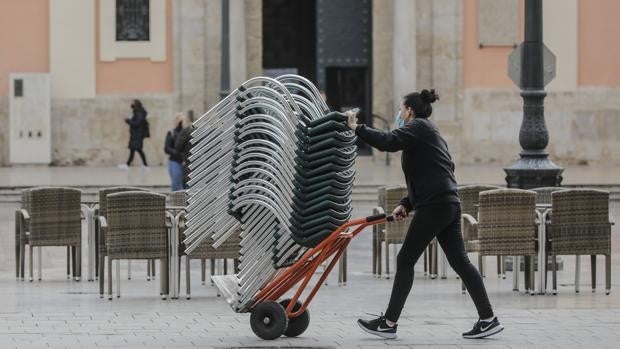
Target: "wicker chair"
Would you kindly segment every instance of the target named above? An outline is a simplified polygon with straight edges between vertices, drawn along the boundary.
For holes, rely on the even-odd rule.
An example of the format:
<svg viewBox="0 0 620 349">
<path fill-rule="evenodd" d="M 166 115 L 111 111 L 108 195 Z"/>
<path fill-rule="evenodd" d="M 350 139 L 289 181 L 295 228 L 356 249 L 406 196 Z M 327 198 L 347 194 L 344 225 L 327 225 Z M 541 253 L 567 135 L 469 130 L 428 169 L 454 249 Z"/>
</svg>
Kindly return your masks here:
<svg viewBox="0 0 620 349">
<path fill-rule="evenodd" d="M 165 300 L 168 294 L 168 228 L 166 222 L 167 213 L 165 205 L 166 197 L 160 194 L 142 191 L 125 191 L 107 195 L 106 210 L 106 216 L 101 218 L 101 224 L 105 231 L 105 243 L 107 255 L 108 281 L 108 299 L 112 300 L 112 261 L 117 260 L 116 269 L 117 297 L 120 297 L 120 259 L 141 259 L 152 260 L 159 259 L 162 273 L 160 280 L 160 293 Z M 103 279 L 103 272 L 100 278 Z"/>
<path fill-rule="evenodd" d="M 464 224 L 473 226 L 464 229 L 474 229 L 477 233 L 477 240 L 471 242 L 478 253 L 483 256 L 514 256 L 513 268 L 513 290 L 518 291 L 519 256 L 525 256 L 532 262 L 537 252 L 537 226 L 535 206 L 536 193 L 531 191 L 515 189 L 497 189 L 479 193 L 479 200 L 478 221 L 468 214 L 463 214 Z M 526 272 L 526 277 L 529 276 L 529 284 L 534 293 L 534 268 L 529 268 Z M 528 283 L 526 283 L 526 293 L 531 290 L 527 288 Z"/>
<path fill-rule="evenodd" d="M 565 188 L 557 187 L 539 187 L 541 188 L 537 188 L 531 189 L 531 190 L 537 193 L 536 199 L 536 203 L 539 204 L 547 204 L 551 205 L 552 203 L 552 193 L 558 191 L 562 190 Z"/>
<path fill-rule="evenodd" d="M 380 278 L 382 274 L 382 245 L 385 241 L 386 251 L 386 278 L 389 279 L 389 245 L 394 245 L 394 258 L 396 258 L 396 244 L 402 244 L 411 220 L 411 216 L 402 221 L 375 225 L 373 227 L 373 274 Z M 408 194 L 406 186 L 393 186 L 391 187 L 379 187 L 379 195 L 378 206 L 373 210 L 373 214 L 390 214 L 398 206 L 401 199 Z"/>
<path fill-rule="evenodd" d="M 461 203 L 461 210 L 462 214 L 467 214 L 474 218 L 478 219 L 478 215 L 479 193 L 484 191 L 491 190 L 500 189 L 500 187 L 488 185 L 470 185 L 468 186 L 463 186 L 458 188 L 458 191 Z M 476 253 L 476 245 L 469 242 L 477 240 L 477 233 L 471 225 L 462 224 L 462 233 L 466 252 L 471 253 Z M 497 266 L 498 276 L 505 278 L 504 264 L 503 257 L 498 257 Z M 478 255 L 478 263 L 480 272 L 484 277 L 485 271 L 482 255 Z"/>
<path fill-rule="evenodd" d="M 107 217 L 108 207 L 107 195 L 117 193 L 131 191 L 148 191 L 147 189 L 134 187 L 111 187 L 99 190 L 99 208 L 97 214 L 95 229 L 95 241 L 97 242 L 97 246 L 95 250 L 97 253 L 95 260 L 96 260 L 96 274 L 99 278 L 99 288 L 100 298 L 103 298 L 104 294 L 104 260 L 107 255 L 105 240 L 105 228 L 101 228 L 101 221 Z M 154 261 L 147 261 L 147 280 L 150 280 L 154 275 L 155 268 Z M 130 269 L 131 265 L 128 261 L 128 279 L 131 279 Z"/>
<path fill-rule="evenodd" d="M 600 190 L 578 189 L 573 189 L 553 192 L 551 218 L 547 225 L 548 252 L 551 256 L 553 265 L 552 271 L 553 275 L 553 294 L 557 294 L 557 278 L 555 264 L 557 255 L 576 255 L 575 291 L 579 293 L 579 255 L 590 255 L 591 259 L 592 283 L 592 289 L 594 293 L 596 286 L 596 255 L 605 255 L 606 269 L 606 294 L 609 294 L 611 286 L 611 228 L 612 224 L 609 213 L 609 192 Z"/>
<path fill-rule="evenodd" d="M 25 245 L 29 246 L 30 257 L 29 262 L 29 280 L 33 281 L 33 248 L 38 246 L 38 280 L 42 280 L 42 271 L 41 248 L 47 246 L 67 246 L 67 251 L 73 258 L 72 266 L 73 271 L 72 276 L 76 281 L 80 281 L 81 271 L 81 191 L 73 188 L 53 187 L 41 187 L 28 189 L 22 192 L 22 208 L 15 213 L 16 260 L 16 274 L 18 278 L 24 279 L 25 259 Z M 69 269 L 70 263 L 68 259 L 67 268 L 68 278 L 72 274 Z"/>
<path fill-rule="evenodd" d="M 191 296 L 190 264 L 191 259 L 201 259 L 201 280 L 203 285 L 205 284 L 206 274 L 206 260 L 209 259 L 211 264 L 210 271 L 212 276 L 215 275 L 215 268 L 217 260 L 222 260 L 224 274 L 228 274 L 228 259 L 232 259 L 235 274 L 238 270 L 240 251 L 240 231 L 238 231 L 220 246 L 216 249 L 212 247 L 212 240 L 204 241 L 193 251 L 188 255 L 184 253 L 185 248 L 184 244 L 180 244 L 180 251 L 179 255 L 185 255 L 186 289 L 186 298 L 190 300 Z M 188 195 L 186 190 L 179 190 L 171 193 L 169 197 L 169 203 L 174 206 L 187 206 Z M 180 240 L 182 242 L 185 230 L 183 224 L 179 230 L 181 235 Z"/>
</svg>

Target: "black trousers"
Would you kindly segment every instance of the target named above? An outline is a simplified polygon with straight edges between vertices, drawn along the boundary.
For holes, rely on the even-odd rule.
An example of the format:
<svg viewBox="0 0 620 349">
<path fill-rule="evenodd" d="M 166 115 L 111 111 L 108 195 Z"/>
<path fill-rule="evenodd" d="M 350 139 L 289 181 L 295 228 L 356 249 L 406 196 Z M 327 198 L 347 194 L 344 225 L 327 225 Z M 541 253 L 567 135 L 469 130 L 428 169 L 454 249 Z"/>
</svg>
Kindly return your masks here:
<svg viewBox="0 0 620 349">
<path fill-rule="evenodd" d="M 437 237 L 439 243 L 445 254 L 450 265 L 463 281 L 477 309 L 480 318 L 488 318 L 494 315 L 480 274 L 470 261 L 464 248 L 460 224 L 461 213 L 460 204 L 456 203 L 447 203 L 445 204 L 436 204 L 418 208 L 413 217 L 403 244 L 397 257 L 397 266 L 390 301 L 385 315 L 388 320 L 397 322 L 413 284 L 414 274 L 414 266 L 433 238 Z"/>
<path fill-rule="evenodd" d="M 127 161 L 127 166 L 131 165 L 132 162 L 134 157 L 135 152 L 139 152 L 138 153 L 140 156 L 144 165 L 144 166 L 148 166 L 147 163 L 145 155 L 142 149 L 130 149 L 130 152 L 129 157 Z"/>
</svg>

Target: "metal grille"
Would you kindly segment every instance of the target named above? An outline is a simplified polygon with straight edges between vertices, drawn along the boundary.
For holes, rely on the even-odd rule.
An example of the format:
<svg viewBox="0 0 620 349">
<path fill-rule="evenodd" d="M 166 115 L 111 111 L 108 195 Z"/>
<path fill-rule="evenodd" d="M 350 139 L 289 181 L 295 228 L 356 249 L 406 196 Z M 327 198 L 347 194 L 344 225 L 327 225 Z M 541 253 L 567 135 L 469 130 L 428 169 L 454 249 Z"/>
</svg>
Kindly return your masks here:
<svg viewBox="0 0 620 349">
<path fill-rule="evenodd" d="M 116 41 L 150 41 L 150 27 L 149 4 L 149 0 L 116 0 Z"/>
</svg>

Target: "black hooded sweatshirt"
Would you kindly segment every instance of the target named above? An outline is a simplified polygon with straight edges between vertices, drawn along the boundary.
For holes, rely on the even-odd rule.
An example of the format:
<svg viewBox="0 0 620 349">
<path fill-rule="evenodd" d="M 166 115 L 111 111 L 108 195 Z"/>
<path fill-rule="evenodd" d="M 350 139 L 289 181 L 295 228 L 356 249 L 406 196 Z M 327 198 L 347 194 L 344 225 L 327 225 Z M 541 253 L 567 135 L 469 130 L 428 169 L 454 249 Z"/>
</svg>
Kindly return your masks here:
<svg viewBox="0 0 620 349">
<path fill-rule="evenodd" d="M 409 211 L 415 208 L 441 203 L 460 203 L 457 188 L 457 184 L 454 174 L 454 164 L 449 153 L 447 144 L 441 136 L 437 127 L 425 118 L 415 118 L 403 127 L 387 132 L 370 128 L 365 125 L 358 125 L 354 132 L 369 145 L 381 151 L 393 152 L 402 150 L 402 167 L 405 177 L 409 196 L 403 198 L 400 203 Z"/>
</svg>

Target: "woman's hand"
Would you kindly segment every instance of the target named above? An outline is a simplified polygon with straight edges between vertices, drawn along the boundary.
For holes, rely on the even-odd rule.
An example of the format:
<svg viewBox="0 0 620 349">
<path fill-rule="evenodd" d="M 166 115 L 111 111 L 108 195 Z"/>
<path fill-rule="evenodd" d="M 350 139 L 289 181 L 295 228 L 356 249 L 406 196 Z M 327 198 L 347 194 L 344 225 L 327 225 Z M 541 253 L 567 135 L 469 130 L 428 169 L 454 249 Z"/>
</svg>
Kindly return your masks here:
<svg viewBox="0 0 620 349">
<path fill-rule="evenodd" d="M 392 214 L 394 218 L 395 221 L 399 221 L 403 219 L 408 216 L 408 214 L 407 210 L 403 205 L 399 205 L 394 209 Z"/>
<path fill-rule="evenodd" d="M 345 115 L 348 117 L 347 124 L 350 129 L 355 131 L 358 125 L 357 122 L 357 114 L 355 111 L 351 110 L 347 111 L 346 110 Z"/>
</svg>

